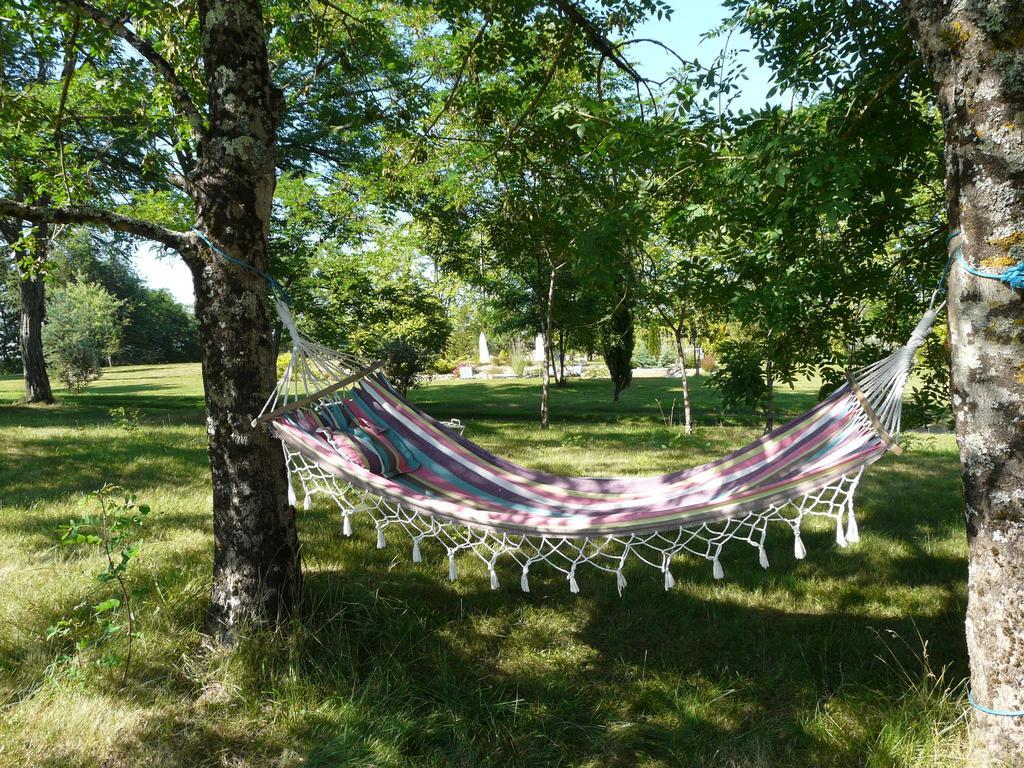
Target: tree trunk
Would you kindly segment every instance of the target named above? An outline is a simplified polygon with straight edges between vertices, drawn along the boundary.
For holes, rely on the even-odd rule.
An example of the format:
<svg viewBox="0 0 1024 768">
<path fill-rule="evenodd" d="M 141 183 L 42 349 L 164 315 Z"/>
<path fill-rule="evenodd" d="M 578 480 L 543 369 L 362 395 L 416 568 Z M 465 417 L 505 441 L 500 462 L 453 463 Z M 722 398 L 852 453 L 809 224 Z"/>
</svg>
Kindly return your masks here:
<svg viewBox="0 0 1024 768">
<path fill-rule="evenodd" d="M 684 426 L 686 434 L 692 434 L 691 407 L 688 386 L 687 372 L 683 342 L 683 332 L 681 327 L 677 327 L 674 331 L 677 355 L 681 371 L 680 374 L 684 405 Z"/>
<path fill-rule="evenodd" d="M 46 367 L 42 338 L 42 325 L 45 314 L 45 284 L 43 274 L 49 246 L 49 225 L 41 224 L 36 227 L 32 237 L 34 268 L 31 273 L 24 273 L 19 268 L 20 306 L 20 332 L 19 341 L 24 377 L 26 403 L 53 403 L 54 399 Z"/>
<path fill-rule="evenodd" d="M 566 383 L 565 374 L 565 337 L 564 330 L 560 330 L 559 334 L 558 353 L 558 387 L 564 387 Z"/>
<path fill-rule="evenodd" d="M 764 434 L 771 432 L 774 428 L 775 413 L 774 412 L 774 390 L 773 367 L 772 363 L 769 359 L 766 363 L 765 371 L 766 375 L 767 396 L 766 405 L 766 418 Z"/>
<path fill-rule="evenodd" d="M 207 629 L 222 642 L 231 644 L 245 622 L 278 624 L 290 616 L 302 582 L 294 509 L 288 504 L 286 475 L 281 445 L 264 429 L 250 425 L 276 383 L 275 352 L 266 283 L 257 275 L 209 251 L 192 263 L 206 396 L 208 448 L 212 473 L 215 551 L 212 596 Z M 282 110 L 282 95 L 271 83 L 260 2 L 256 0 L 206 0 L 198 3 L 211 126 L 191 181 L 199 221 L 208 238 L 233 257 L 264 272 L 268 266 L 267 232 L 275 180 L 276 125 Z"/>
<path fill-rule="evenodd" d="M 1024 711 L 1024 362 L 1024 307 L 1020 293 L 997 280 L 974 276 L 954 262 L 948 282 L 948 314 L 952 380 L 952 398 L 963 471 L 964 500 L 969 546 L 968 601 L 966 624 L 973 695 L 979 705 L 999 711 Z M 936 85 L 945 131 L 946 182 L 950 229 L 962 231 L 963 255 L 967 263 L 988 273 L 999 272 L 1024 258 L 1024 55 L 1024 14 L 1011 3 L 969 4 L 905 0 L 911 30 Z M 975 710 L 973 762 L 978 765 L 1024 766 L 1024 718 L 991 715 Z"/>
<path fill-rule="evenodd" d="M 693 330 L 691 336 L 691 347 L 694 359 L 695 377 L 700 377 L 701 375 L 702 350 L 698 352 L 698 337 L 695 329 Z"/>
<path fill-rule="evenodd" d="M 556 267 L 550 273 L 545 313 L 544 346 L 544 368 L 542 382 L 541 421 L 541 429 L 548 429 L 550 425 L 549 415 L 550 377 L 552 354 L 553 312 L 553 304 L 557 271 Z"/>
</svg>

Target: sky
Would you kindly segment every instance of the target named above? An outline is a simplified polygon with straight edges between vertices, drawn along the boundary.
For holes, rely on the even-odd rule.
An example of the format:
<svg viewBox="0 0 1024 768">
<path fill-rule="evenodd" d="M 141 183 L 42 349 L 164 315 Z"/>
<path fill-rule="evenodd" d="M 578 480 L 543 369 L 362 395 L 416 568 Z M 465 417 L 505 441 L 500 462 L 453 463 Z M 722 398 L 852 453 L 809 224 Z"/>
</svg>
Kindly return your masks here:
<svg viewBox="0 0 1024 768">
<path fill-rule="evenodd" d="M 706 66 L 712 62 L 722 50 L 725 41 L 721 39 L 701 40 L 702 35 L 717 26 L 727 13 L 717 0 L 672 0 L 674 11 L 669 20 L 651 19 L 637 29 L 635 37 L 656 39 L 670 47 L 686 59 L 695 59 Z M 167 289 L 180 302 L 190 305 L 194 303 L 191 274 L 179 257 L 172 255 L 162 255 L 158 248 L 143 244 L 135 254 L 135 263 L 140 275 L 150 287 Z M 735 34 L 729 41 L 729 48 L 739 51 L 738 60 L 746 66 L 747 80 L 743 82 L 740 98 L 733 102 L 733 108 L 753 108 L 763 105 L 770 85 L 767 72 L 759 67 L 750 54 L 744 51 L 749 41 Z M 630 59 L 637 62 L 640 73 L 653 79 L 662 79 L 675 63 L 673 56 L 654 45 L 639 43 L 629 47 Z"/>
</svg>

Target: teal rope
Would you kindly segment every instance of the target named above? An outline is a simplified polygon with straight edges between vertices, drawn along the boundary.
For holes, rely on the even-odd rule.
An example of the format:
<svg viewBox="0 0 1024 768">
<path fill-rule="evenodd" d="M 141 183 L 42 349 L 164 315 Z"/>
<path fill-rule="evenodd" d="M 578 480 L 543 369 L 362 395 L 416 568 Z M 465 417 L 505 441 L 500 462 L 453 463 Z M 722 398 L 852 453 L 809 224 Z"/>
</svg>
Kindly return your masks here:
<svg viewBox="0 0 1024 768">
<path fill-rule="evenodd" d="M 287 292 L 280 283 L 271 276 L 258 269 L 252 265 L 233 257 L 215 245 L 198 229 L 194 227 L 192 229 L 211 251 L 219 255 L 225 259 L 261 277 L 266 281 L 272 292 L 276 293 L 286 304 L 291 305 L 291 298 Z"/>
<path fill-rule="evenodd" d="M 972 707 L 984 713 L 995 716 L 1008 717 L 1024 717 L 1024 711 L 1004 711 L 994 710 L 975 703 L 972 690 L 968 689 L 968 700 Z"/>
<path fill-rule="evenodd" d="M 969 273 L 982 278 L 999 280 L 1007 284 L 1012 290 L 1024 290 L 1024 260 L 1000 273 L 984 272 L 968 264 L 963 256 L 962 245 L 958 245 L 955 251 L 955 255 L 959 264 Z M 958 232 L 950 236 L 950 240 L 961 233 Z"/>
</svg>

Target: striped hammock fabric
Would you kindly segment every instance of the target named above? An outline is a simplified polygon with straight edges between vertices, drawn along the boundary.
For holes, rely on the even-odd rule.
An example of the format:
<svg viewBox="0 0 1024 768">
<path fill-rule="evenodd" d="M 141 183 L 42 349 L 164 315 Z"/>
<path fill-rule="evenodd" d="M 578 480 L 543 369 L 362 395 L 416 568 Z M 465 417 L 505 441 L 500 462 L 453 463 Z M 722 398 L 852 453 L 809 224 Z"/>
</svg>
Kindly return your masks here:
<svg viewBox="0 0 1024 768">
<path fill-rule="evenodd" d="M 521 584 L 527 591 L 530 566 L 542 560 L 563 573 L 577 592 L 576 571 L 586 564 L 615 574 L 620 591 L 625 584 L 624 567 L 633 558 L 664 571 L 666 589 L 674 583 L 669 570 L 672 558 L 686 551 L 712 561 L 716 578 L 724 575 L 719 556 L 726 542 L 741 539 L 757 549 L 761 566 L 768 567 L 764 543 L 768 522 L 786 522 L 794 533 L 794 556 L 804 557 L 799 525 L 807 515 L 823 515 L 836 521 L 836 542 L 843 546 L 859 537 L 853 512 L 853 494 L 864 468 L 895 447 L 902 395 L 915 352 L 928 333 L 938 310 L 928 311 L 906 346 L 851 376 L 850 381 L 803 415 L 716 461 L 654 478 L 569 478 L 536 471 L 497 457 L 407 402 L 379 374 L 370 375 L 271 421 L 272 429 L 284 446 L 292 487 L 302 485 L 307 509 L 314 494 L 328 495 L 341 509 L 344 533 L 351 534 L 351 516 L 367 512 L 374 520 L 381 548 L 388 528 L 400 528 L 411 537 L 413 561 L 422 560 L 421 541 L 436 540 L 448 554 L 450 578 L 456 578 L 455 555 L 469 550 L 486 564 L 496 588 L 498 560 L 511 559 L 521 570 Z M 264 412 L 298 400 L 312 389 L 343 379 L 363 363 L 300 337 L 284 304 L 278 307 L 294 341 L 292 359 Z"/>
<path fill-rule="evenodd" d="M 351 425 L 369 421 L 385 430 L 375 437 L 390 453 L 415 457 L 412 470 L 387 478 L 341 456 L 324 436 L 325 431 L 348 427 L 328 411 L 307 411 L 281 417 L 273 422 L 274 431 L 284 443 L 324 469 L 342 476 L 350 483 L 388 497 L 418 511 L 460 523 L 511 532 L 562 536 L 602 535 L 624 531 L 660 530 L 728 518 L 814 491 L 881 457 L 888 447 L 869 422 L 848 384 L 804 415 L 727 456 L 705 465 L 653 478 L 566 478 L 530 470 L 494 456 L 406 403 L 383 381 L 366 379 L 350 392 L 343 410 Z"/>
</svg>

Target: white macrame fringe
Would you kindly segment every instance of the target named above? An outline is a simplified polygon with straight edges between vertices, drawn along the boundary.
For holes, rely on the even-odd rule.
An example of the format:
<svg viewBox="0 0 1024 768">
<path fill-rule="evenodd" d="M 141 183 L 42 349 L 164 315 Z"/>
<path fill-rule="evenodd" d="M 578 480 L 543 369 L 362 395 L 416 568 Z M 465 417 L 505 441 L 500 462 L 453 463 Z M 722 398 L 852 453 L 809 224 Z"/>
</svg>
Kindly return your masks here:
<svg viewBox="0 0 1024 768">
<path fill-rule="evenodd" d="M 717 580 L 725 578 L 720 551 L 731 541 L 739 541 L 757 548 L 760 567 L 768 567 L 765 528 L 771 522 L 787 523 L 794 537 L 794 558 L 807 557 L 799 526 L 807 516 L 828 517 L 837 528 L 836 539 L 850 543 L 857 540 L 856 518 L 851 515 L 852 497 L 860 477 L 860 472 L 839 478 L 832 484 L 791 502 L 728 520 L 661 532 L 585 538 L 522 535 L 460 525 L 417 513 L 402 504 L 348 487 L 301 455 L 287 450 L 290 487 L 303 487 L 308 499 L 319 492 L 338 503 L 342 516 L 343 535 L 352 536 L 354 514 L 364 512 L 375 527 L 378 548 L 387 548 L 385 528 L 409 535 L 413 562 L 422 563 L 424 540 L 437 541 L 449 554 L 449 579 L 454 582 L 458 574 L 454 556 L 465 550 L 479 557 L 488 569 L 489 583 L 499 582 L 496 563 L 508 557 L 521 569 L 520 587 L 524 593 L 530 592 L 529 573 L 535 562 L 547 563 L 562 571 L 569 583 L 570 593 L 579 594 L 578 570 L 587 565 L 614 577 L 617 592 L 621 595 L 627 585 L 626 568 L 632 561 L 660 569 L 666 591 L 678 585 L 670 569 L 672 557 L 689 553 L 712 561 L 712 576 Z"/>
<path fill-rule="evenodd" d="M 852 507 L 848 510 L 846 540 L 850 543 L 859 543 L 860 539 L 858 524 Z"/>
<path fill-rule="evenodd" d="M 839 547 L 844 548 L 848 547 L 848 542 L 846 538 L 843 524 L 842 515 L 840 515 L 836 521 L 836 542 Z"/>
<path fill-rule="evenodd" d="M 796 530 L 794 536 L 794 557 L 798 560 L 803 560 L 806 556 L 806 550 L 799 530 Z"/>
</svg>

